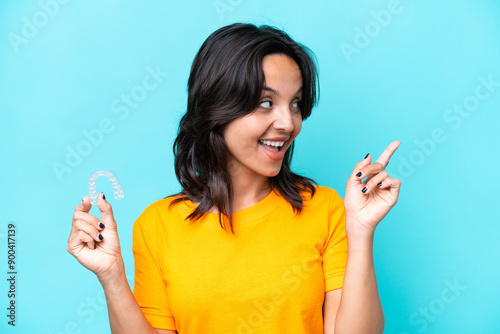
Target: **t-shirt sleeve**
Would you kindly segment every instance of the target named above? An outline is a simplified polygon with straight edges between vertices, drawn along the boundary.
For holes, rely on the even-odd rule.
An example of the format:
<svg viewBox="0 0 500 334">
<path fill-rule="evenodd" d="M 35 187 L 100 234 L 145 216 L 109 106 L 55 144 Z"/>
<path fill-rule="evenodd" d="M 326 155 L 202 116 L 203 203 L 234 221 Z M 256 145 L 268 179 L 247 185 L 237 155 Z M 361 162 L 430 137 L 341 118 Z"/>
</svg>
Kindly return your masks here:
<svg viewBox="0 0 500 334">
<path fill-rule="evenodd" d="M 176 330 L 175 321 L 170 309 L 167 301 L 166 284 L 162 277 L 162 272 L 158 255 L 159 253 L 157 227 L 157 216 L 149 206 L 137 219 L 134 223 L 133 228 L 133 249 L 135 269 L 134 284 L 133 293 L 143 313 L 148 321 L 154 328 L 163 329 Z"/>
<path fill-rule="evenodd" d="M 325 292 L 337 289 L 342 288 L 347 259 L 347 241 L 345 227 L 345 212 L 342 198 L 338 194 L 335 190 L 332 190 L 329 205 L 328 234 L 328 238 L 324 246 L 323 259 L 323 268 L 324 274 Z"/>
</svg>

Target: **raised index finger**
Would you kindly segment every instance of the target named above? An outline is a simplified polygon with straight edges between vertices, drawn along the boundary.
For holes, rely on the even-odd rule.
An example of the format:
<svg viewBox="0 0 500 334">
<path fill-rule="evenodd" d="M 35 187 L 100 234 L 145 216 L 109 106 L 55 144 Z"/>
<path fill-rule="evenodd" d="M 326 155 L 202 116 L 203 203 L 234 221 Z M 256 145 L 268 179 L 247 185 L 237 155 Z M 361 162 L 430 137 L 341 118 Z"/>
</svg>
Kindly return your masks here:
<svg viewBox="0 0 500 334">
<path fill-rule="evenodd" d="M 378 162 L 382 164 L 384 168 L 387 167 L 388 164 L 391 157 L 396 150 L 400 145 L 401 143 L 397 140 L 389 144 L 389 145 L 379 157 L 376 162 Z"/>
</svg>

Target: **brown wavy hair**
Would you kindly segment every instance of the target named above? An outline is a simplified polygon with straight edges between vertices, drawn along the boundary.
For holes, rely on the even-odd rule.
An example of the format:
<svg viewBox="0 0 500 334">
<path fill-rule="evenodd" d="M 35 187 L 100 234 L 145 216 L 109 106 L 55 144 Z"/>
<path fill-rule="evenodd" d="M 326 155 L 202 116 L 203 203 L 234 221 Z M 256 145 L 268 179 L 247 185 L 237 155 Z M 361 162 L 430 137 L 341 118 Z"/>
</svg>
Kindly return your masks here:
<svg viewBox="0 0 500 334">
<path fill-rule="evenodd" d="M 194 58 L 188 81 L 188 96 L 187 111 L 181 119 L 177 135 L 173 147 L 176 176 L 182 187 L 182 192 L 166 197 L 179 196 L 170 205 L 186 200 L 201 202 L 198 206 L 186 219 L 195 220 L 200 219 L 213 206 L 218 209 L 220 226 L 224 229 L 223 217 L 227 219 L 233 234 L 233 197 L 230 177 L 227 168 L 229 152 L 222 132 L 227 124 L 254 111 L 259 105 L 265 79 L 262 67 L 263 56 L 274 54 L 281 54 L 292 58 L 298 65 L 302 74 L 303 86 L 302 100 L 300 104 L 302 119 L 307 119 L 319 98 L 319 84 L 314 54 L 306 47 L 296 42 L 282 30 L 266 25 L 258 27 L 252 24 L 236 23 L 221 28 L 214 32 L 207 38 Z M 314 197 L 316 182 L 309 178 L 293 173 L 290 168 L 294 146 L 293 142 L 284 156 L 280 172 L 275 176 L 270 178 L 270 186 L 278 191 L 283 198 L 290 203 L 296 213 L 300 213 L 303 206 L 303 198 L 301 192 L 305 191 Z"/>
</svg>

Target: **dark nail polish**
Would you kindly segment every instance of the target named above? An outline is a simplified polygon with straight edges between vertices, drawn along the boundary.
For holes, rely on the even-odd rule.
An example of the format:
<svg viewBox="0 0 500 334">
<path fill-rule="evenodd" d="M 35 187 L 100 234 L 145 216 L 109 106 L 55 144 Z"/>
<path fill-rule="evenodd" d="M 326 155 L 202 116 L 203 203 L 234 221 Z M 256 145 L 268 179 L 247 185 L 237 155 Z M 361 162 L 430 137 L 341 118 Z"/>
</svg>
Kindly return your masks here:
<svg viewBox="0 0 500 334">
<path fill-rule="evenodd" d="M 376 186 L 379 186 L 379 188 L 382 184 L 382 182 L 381 182 Z"/>
<path fill-rule="evenodd" d="M 360 172 L 359 172 L 355 175 L 358 177 L 360 177 L 362 173 Z"/>
<path fill-rule="evenodd" d="M 103 237 L 99 232 L 98 236 L 100 240 L 103 240 Z"/>
<path fill-rule="evenodd" d="M 369 152 L 365 157 L 364 159 L 365 159 L 369 156 Z"/>
<path fill-rule="evenodd" d="M 368 190 L 367 189 L 365 186 L 362 190 L 363 194 L 364 193 Z"/>
<path fill-rule="evenodd" d="M 94 247 L 95 250 L 97 246 L 95 242 Z"/>
<path fill-rule="evenodd" d="M 106 226 L 101 222 L 100 221 L 99 226 L 100 228 L 104 228 Z"/>
<path fill-rule="evenodd" d="M 106 199 L 104 193 L 103 194 L 103 199 L 105 200 Z"/>
</svg>

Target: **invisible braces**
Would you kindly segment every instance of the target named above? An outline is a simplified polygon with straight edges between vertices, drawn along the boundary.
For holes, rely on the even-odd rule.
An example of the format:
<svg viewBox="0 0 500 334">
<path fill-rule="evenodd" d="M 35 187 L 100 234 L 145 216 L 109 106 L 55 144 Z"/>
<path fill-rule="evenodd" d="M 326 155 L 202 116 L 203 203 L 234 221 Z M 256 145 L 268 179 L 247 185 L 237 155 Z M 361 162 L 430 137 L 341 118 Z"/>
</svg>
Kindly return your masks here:
<svg viewBox="0 0 500 334">
<path fill-rule="evenodd" d="M 108 178 L 113 190 L 115 199 L 122 199 L 124 196 L 123 188 L 120 182 L 114 173 L 110 171 L 106 170 L 97 170 L 92 173 L 88 180 L 87 187 L 87 194 L 92 204 L 97 204 L 97 197 L 96 184 L 95 180 L 100 176 L 104 176 Z"/>
</svg>

